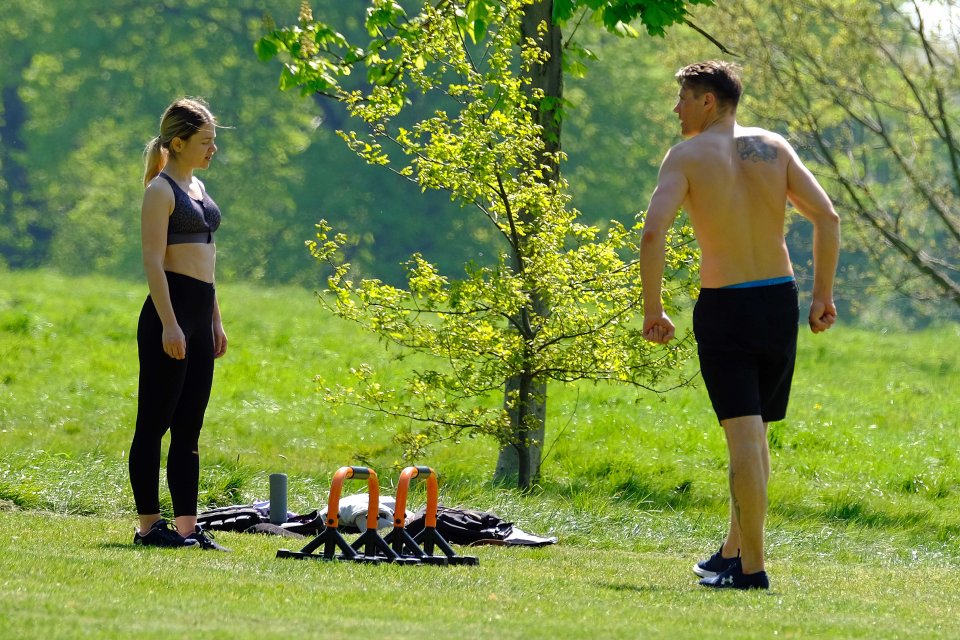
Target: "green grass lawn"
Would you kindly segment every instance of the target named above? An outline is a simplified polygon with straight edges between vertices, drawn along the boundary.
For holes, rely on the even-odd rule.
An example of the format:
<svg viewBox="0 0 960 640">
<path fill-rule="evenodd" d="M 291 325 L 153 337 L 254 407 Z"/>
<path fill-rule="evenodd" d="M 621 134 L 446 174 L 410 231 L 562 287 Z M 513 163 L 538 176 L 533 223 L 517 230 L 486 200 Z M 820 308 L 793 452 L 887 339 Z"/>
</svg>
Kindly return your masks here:
<svg viewBox="0 0 960 640">
<path fill-rule="evenodd" d="M 407 567 L 274 559 L 275 550 L 286 545 L 277 538 L 223 533 L 217 539 L 235 549 L 232 554 L 144 549 L 128 545 L 129 525 L 114 519 L 8 513 L 0 515 L 0 562 L 3 627 L 0 636 L 7 638 L 142 637 L 289 638 L 293 637 L 474 638 L 768 638 L 772 637 L 871 638 L 958 637 L 960 597 L 951 568 L 928 563 L 910 567 L 843 561 L 825 555 L 778 559 L 776 581 L 769 593 L 716 593 L 697 586 L 682 554 L 599 549 L 588 544 L 564 544 L 542 549 L 480 548 L 469 552 L 480 557 L 479 567 Z"/>
<path fill-rule="evenodd" d="M 130 544 L 135 518 L 125 468 L 136 403 L 136 319 L 146 291 L 141 283 L 32 272 L 0 274 L 0 603 L 0 637 L 163 637 L 197 632 L 212 637 L 343 637 L 360 632 L 386 638 L 434 637 L 960 637 L 960 596 L 953 576 L 960 568 L 960 461 L 954 449 L 960 424 L 960 326 L 948 325 L 917 332 L 840 325 L 825 335 L 802 333 L 797 377 L 787 420 L 772 426 L 769 547 L 770 594 L 716 594 L 697 587 L 689 566 L 718 545 L 726 517 L 726 453 L 703 388 L 682 389 L 662 397 L 621 387 L 587 384 L 551 387 L 544 478 L 530 497 L 490 484 L 496 453 L 493 443 L 477 439 L 435 447 L 424 461 L 441 474 L 441 502 L 496 512 L 532 533 L 558 535 L 560 544 L 542 549 L 479 548 L 480 567 L 398 567 L 276 560 L 276 549 L 302 546 L 300 542 L 239 534 L 219 534 L 233 554 L 137 549 Z M 281 470 L 290 476 L 290 509 L 304 512 L 324 505 L 332 473 L 343 464 L 368 464 L 379 472 L 384 493 L 391 493 L 401 455 L 390 435 L 405 426 L 382 416 L 326 406 L 313 378 L 334 382 L 363 361 L 397 378 L 412 363 L 322 311 L 309 290 L 220 283 L 218 289 L 231 348 L 219 365 L 202 438 L 202 503 L 213 506 L 267 498 L 267 475 Z"/>
</svg>

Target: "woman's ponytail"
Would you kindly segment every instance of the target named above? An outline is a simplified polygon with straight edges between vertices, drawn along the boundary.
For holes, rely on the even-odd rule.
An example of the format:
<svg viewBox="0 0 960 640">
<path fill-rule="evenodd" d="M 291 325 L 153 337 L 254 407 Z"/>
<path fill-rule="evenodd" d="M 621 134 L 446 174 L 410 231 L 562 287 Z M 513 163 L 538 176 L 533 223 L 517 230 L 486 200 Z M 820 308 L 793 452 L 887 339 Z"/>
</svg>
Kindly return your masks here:
<svg viewBox="0 0 960 640">
<path fill-rule="evenodd" d="M 143 183 L 145 188 L 149 184 L 151 180 L 157 176 L 163 168 L 166 163 L 166 151 L 162 146 L 160 136 L 156 136 L 146 146 L 144 152 L 144 168 Z"/>
</svg>

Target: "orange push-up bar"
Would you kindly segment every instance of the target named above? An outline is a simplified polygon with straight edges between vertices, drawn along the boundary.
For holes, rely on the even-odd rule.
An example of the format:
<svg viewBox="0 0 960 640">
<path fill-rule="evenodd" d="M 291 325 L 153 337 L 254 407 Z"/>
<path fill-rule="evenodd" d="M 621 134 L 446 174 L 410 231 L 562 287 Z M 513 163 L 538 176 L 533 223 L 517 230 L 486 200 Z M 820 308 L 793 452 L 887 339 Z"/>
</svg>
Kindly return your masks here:
<svg viewBox="0 0 960 640">
<path fill-rule="evenodd" d="M 427 482 L 427 502 L 425 514 L 425 526 L 435 528 L 438 502 L 438 484 L 436 474 L 431 467 L 419 466 L 405 467 L 401 473 L 398 484 L 394 517 L 394 527 L 405 528 L 406 505 L 410 482 L 414 479 L 425 477 Z"/>
<path fill-rule="evenodd" d="M 404 468 L 399 478 L 394 515 L 394 528 L 385 539 L 391 546 L 393 551 L 402 556 L 406 550 L 415 558 L 426 564 L 478 564 L 478 558 L 470 556 L 458 556 L 437 530 L 438 487 L 437 476 L 432 468 L 423 466 L 412 466 Z M 424 519 L 424 529 L 412 538 L 405 529 L 405 516 L 410 482 L 419 478 L 426 479 L 427 487 L 427 501 Z M 434 555 L 434 546 L 438 546 L 445 555 Z M 418 543 L 424 544 L 422 550 Z"/>
<path fill-rule="evenodd" d="M 339 527 L 339 501 L 344 481 L 348 479 L 367 480 L 369 498 L 368 502 L 367 529 L 377 529 L 379 508 L 379 491 L 378 478 L 375 471 L 367 467 L 354 467 L 342 467 L 334 473 L 328 500 L 326 526 L 335 529 Z"/>
<path fill-rule="evenodd" d="M 326 560 L 347 560 L 365 562 L 391 562 L 403 564 L 479 564 L 478 558 L 471 556 L 458 556 L 437 530 L 438 490 L 437 474 L 430 467 L 412 466 L 402 470 L 398 484 L 393 529 L 385 539 L 379 536 L 377 528 L 379 516 L 379 488 L 377 473 L 369 467 L 350 467 L 339 468 L 333 476 L 328 500 L 325 526 L 318 535 L 298 552 L 282 549 L 277 551 L 277 557 L 311 558 Z M 369 497 L 366 530 L 350 545 L 339 532 L 339 504 L 343 483 L 348 479 L 367 480 Z M 427 486 L 427 502 L 423 530 L 412 538 L 405 529 L 405 515 L 410 483 L 416 479 L 425 479 Z M 440 548 L 444 555 L 433 555 L 435 545 Z M 323 545 L 323 554 L 312 553 Z M 342 553 L 335 555 L 338 548 Z"/>
<path fill-rule="evenodd" d="M 326 523 L 324 529 L 298 553 L 283 549 L 277 551 L 277 557 L 315 558 L 329 560 L 346 560 L 366 562 L 377 562 L 381 561 L 411 563 L 416 563 L 416 559 L 402 558 L 379 536 L 377 529 L 379 512 L 379 486 L 376 472 L 368 467 L 350 467 L 340 467 L 334 474 L 328 499 Z M 351 546 L 339 532 L 339 503 L 343 484 L 347 479 L 367 480 L 369 500 L 367 518 L 367 529 Z M 322 545 L 324 549 L 322 555 L 312 553 Z M 342 551 L 341 555 L 334 555 L 338 548 Z"/>
<path fill-rule="evenodd" d="M 425 524 L 435 529 L 438 500 L 438 485 L 436 475 L 431 468 L 422 466 L 413 466 L 404 468 L 401 473 L 398 484 L 394 514 L 394 527 L 384 539 L 398 555 L 415 558 L 426 564 L 435 564 L 444 565 L 448 564 L 447 557 L 428 554 L 418 546 L 416 542 L 405 529 L 406 506 L 410 483 L 417 478 L 427 479 L 427 503 L 425 517 Z"/>
</svg>

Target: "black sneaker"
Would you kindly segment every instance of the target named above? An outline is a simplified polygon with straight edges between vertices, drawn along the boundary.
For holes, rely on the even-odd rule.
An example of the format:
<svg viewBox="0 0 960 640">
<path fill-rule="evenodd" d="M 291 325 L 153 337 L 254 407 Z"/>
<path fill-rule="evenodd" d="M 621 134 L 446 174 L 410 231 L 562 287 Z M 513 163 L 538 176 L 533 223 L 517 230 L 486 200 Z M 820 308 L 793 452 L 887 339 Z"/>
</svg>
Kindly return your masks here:
<svg viewBox="0 0 960 640">
<path fill-rule="evenodd" d="M 769 589 L 769 580 L 765 571 L 762 571 L 750 574 L 744 574 L 739 562 L 725 571 L 715 576 L 702 579 L 699 583 L 704 586 L 713 588 L 745 590 L 754 589 Z"/>
<path fill-rule="evenodd" d="M 169 523 L 165 519 L 160 519 L 153 524 L 147 533 L 142 535 L 139 531 L 135 532 L 134 540 L 133 541 L 134 545 L 164 547 L 191 547 L 196 548 L 198 544 L 197 540 L 188 539 L 180 536 L 176 530 L 170 527 Z"/>
<path fill-rule="evenodd" d="M 701 578 L 708 578 L 713 577 L 727 570 L 731 567 L 738 564 L 740 560 L 739 555 L 731 558 L 724 558 L 722 555 L 722 547 L 708 559 L 697 563 L 693 568 L 693 572 Z"/>
<path fill-rule="evenodd" d="M 212 533 L 207 532 L 202 529 L 200 525 L 196 525 L 194 533 L 190 534 L 186 537 L 186 540 L 194 542 L 199 545 L 200 548 L 206 550 L 212 550 L 228 552 L 231 550 L 220 545 L 214 541 Z"/>
</svg>

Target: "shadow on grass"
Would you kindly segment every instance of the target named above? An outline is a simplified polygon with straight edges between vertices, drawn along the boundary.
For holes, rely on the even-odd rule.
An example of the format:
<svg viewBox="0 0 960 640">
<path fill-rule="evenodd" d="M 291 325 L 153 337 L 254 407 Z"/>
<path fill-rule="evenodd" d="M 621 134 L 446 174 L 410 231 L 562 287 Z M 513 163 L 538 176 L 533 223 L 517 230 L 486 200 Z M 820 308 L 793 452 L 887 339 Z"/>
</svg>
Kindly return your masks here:
<svg viewBox="0 0 960 640">
<path fill-rule="evenodd" d="M 613 496 L 620 501 L 638 505 L 647 505 L 656 510 L 668 509 L 677 511 L 693 507 L 707 507 L 714 503 L 713 499 L 697 494 L 694 490 L 694 482 L 689 479 L 683 479 L 673 482 L 659 482 L 655 479 L 636 476 L 632 476 L 627 478 L 620 480 L 613 485 Z"/>
<path fill-rule="evenodd" d="M 822 508 L 790 503 L 782 503 L 771 507 L 771 513 L 788 520 L 816 521 L 826 524 L 845 524 L 868 529 L 924 532 L 924 536 L 943 543 L 960 537 L 960 522 L 943 522 L 932 509 L 921 511 L 916 510 L 895 512 L 890 512 L 879 509 L 855 497 L 834 497 Z"/>
<path fill-rule="evenodd" d="M 564 481 L 543 483 L 542 488 L 546 493 L 553 493 L 574 502 L 586 493 L 605 497 L 614 502 L 625 503 L 640 509 L 653 511 L 668 510 L 678 511 L 690 508 L 710 508 L 716 505 L 715 497 L 702 494 L 696 490 L 695 481 L 680 469 L 669 467 L 655 469 L 641 468 L 624 461 L 595 464 L 577 476 Z"/>
<path fill-rule="evenodd" d="M 870 530 L 903 532 L 931 542 L 946 543 L 960 538 L 960 520 L 952 509 L 940 509 L 937 500 L 911 505 L 893 502 L 872 501 L 866 496 L 851 494 L 809 496 L 809 502 L 773 502 L 769 514 L 787 521 L 847 526 Z M 679 474 L 643 474 L 637 469 L 620 469 L 585 485 L 583 476 L 562 482 L 548 483 L 542 487 L 543 493 L 561 496 L 575 507 L 596 512 L 598 501 L 606 500 L 608 505 L 619 504 L 647 512 L 686 512 L 692 515 L 699 512 L 727 518 L 728 502 L 715 493 L 707 494 L 692 481 L 678 481 Z"/>
<path fill-rule="evenodd" d="M 107 550 L 139 551 L 145 548 L 150 548 L 131 543 L 113 542 L 101 542 L 90 546 L 98 549 Z"/>
<path fill-rule="evenodd" d="M 622 583 L 607 583 L 601 582 L 599 583 L 593 583 L 598 587 L 608 590 L 619 592 L 652 593 L 659 593 L 665 591 L 663 587 L 656 585 L 646 585 Z"/>
</svg>

